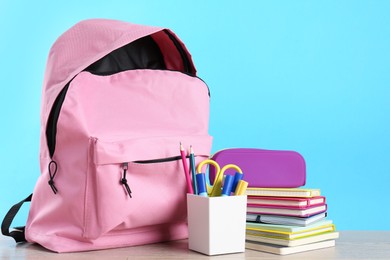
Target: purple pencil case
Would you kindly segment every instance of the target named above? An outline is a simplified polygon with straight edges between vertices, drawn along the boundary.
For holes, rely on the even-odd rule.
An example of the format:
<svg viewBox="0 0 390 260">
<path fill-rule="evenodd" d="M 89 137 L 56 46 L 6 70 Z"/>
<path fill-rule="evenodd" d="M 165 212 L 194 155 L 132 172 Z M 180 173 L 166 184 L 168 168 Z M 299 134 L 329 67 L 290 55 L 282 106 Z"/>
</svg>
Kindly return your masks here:
<svg viewBox="0 0 390 260">
<path fill-rule="evenodd" d="M 221 167 L 228 164 L 234 164 L 240 167 L 244 175 L 243 179 L 248 182 L 248 187 L 281 188 L 295 188 L 305 185 L 306 179 L 306 165 L 303 156 L 297 152 L 293 151 L 275 150 L 269 150 L 250 148 L 232 148 L 219 151 L 213 155 L 212 159 L 216 161 Z M 209 171 L 210 179 L 213 183 L 216 173 L 214 167 L 210 167 Z M 234 174 L 234 170 L 229 169 L 225 172 L 228 174 Z"/>
</svg>

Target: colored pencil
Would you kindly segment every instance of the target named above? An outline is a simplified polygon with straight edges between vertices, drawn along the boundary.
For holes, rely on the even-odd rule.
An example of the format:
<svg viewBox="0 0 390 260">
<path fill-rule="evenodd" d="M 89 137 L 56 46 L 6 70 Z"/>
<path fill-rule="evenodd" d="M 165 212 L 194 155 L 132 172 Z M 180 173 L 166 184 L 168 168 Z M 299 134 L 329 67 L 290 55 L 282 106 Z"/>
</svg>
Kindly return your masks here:
<svg viewBox="0 0 390 260">
<path fill-rule="evenodd" d="M 187 188 L 187 193 L 194 194 L 193 188 L 192 185 L 190 178 L 190 176 L 187 163 L 186 154 L 182 144 L 180 142 L 180 152 L 182 160 L 184 171 L 185 176 L 186 180 Z"/>
</svg>

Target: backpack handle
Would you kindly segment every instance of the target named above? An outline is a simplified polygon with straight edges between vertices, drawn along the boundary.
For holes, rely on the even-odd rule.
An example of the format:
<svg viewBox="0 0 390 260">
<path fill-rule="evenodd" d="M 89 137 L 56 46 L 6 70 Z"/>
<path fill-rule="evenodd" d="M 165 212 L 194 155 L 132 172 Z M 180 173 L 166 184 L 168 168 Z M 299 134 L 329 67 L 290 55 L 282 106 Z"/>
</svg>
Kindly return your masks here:
<svg viewBox="0 0 390 260">
<path fill-rule="evenodd" d="M 13 238 L 16 242 L 17 243 L 22 242 L 26 242 L 25 235 L 25 227 L 15 227 L 13 231 L 10 232 L 9 229 L 12 223 L 12 222 L 19 211 L 22 205 L 26 202 L 31 202 L 32 196 L 34 194 L 30 194 L 28 197 L 16 204 L 12 206 L 10 210 L 8 211 L 3 220 L 1 227 L 2 234 L 5 236 L 9 236 Z"/>
</svg>

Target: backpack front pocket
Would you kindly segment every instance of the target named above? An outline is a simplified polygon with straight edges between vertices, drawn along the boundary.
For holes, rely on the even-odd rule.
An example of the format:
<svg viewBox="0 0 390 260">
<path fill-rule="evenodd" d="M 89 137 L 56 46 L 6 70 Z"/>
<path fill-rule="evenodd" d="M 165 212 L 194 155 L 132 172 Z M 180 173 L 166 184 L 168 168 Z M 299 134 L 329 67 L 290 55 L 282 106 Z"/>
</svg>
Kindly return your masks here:
<svg viewBox="0 0 390 260">
<path fill-rule="evenodd" d="M 179 150 L 179 142 L 191 144 L 197 152 L 197 163 L 207 158 L 211 149 L 211 136 L 188 136 L 178 137 L 169 137 L 141 138 L 115 142 L 105 142 L 96 138 L 90 138 L 90 144 L 85 203 L 84 226 L 84 238 L 94 239 L 111 230 L 126 230 L 165 224 L 186 222 L 186 183 Z"/>
</svg>

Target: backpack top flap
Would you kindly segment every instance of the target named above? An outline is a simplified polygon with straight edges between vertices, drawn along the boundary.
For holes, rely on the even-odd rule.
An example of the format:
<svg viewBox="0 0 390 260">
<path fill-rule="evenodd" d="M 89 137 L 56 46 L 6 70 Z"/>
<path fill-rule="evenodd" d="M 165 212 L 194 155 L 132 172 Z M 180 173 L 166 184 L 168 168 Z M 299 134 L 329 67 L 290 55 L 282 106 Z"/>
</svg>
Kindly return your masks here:
<svg viewBox="0 0 390 260">
<path fill-rule="evenodd" d="M 45 74 L 43 86 L 43 99 L 41 114 L 41 119 L 42 127 L 46 128 L 46 122 L 53 104 L 56 98 L 60 92 L 69 81 L 79 73 L 108 54 L 126 45 L 146 36 L 151 36 L 161 52 L 165 63 L 165 69 L 172 70 L 176 70 L 191 74 L 195 77 L 196 71 L 191 56 L 182 42 L 169 30 L 163 28 L 133 24 L 115 20 L 101 19 L 92 19 L 79 22 L 60 36 L 53 45 L 49 53 Z"/>
</svg>

